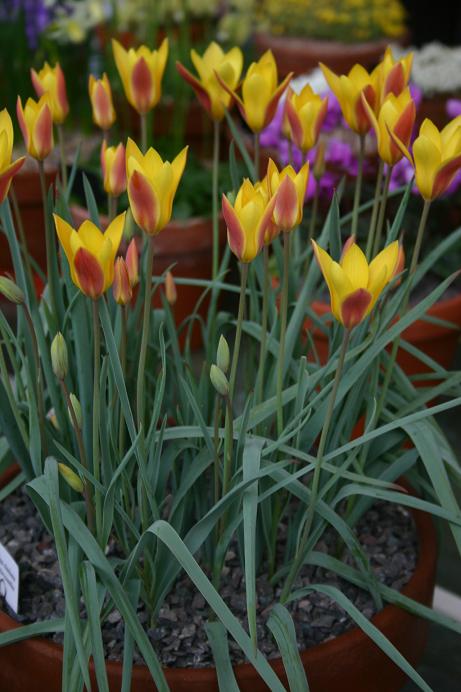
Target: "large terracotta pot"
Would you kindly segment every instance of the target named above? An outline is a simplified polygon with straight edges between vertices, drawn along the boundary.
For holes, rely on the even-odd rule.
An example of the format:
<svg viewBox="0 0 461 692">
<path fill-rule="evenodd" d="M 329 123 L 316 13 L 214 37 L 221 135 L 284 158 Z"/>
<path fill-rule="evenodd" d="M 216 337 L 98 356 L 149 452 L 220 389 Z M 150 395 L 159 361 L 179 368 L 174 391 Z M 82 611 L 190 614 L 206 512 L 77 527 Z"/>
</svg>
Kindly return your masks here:
<svg viewBox="0 0 461 692">
<path fill-rule="evenodd" d="M 307 673 L 311 692 L 398 692 L 406 680 L 405 674 L 358 628 L 353 628 L 340 636 L 302 652 L 301 657 Z M 50 641 L 37 638 L 23 641 L 0 649 L 0 689 L 10 692 L 61 692 L 62 647 Z M 407 660 L 413 665 L 418 664 L 425 647 L 428 627 L 427 622 L 394 605 L 388 605 L 372 619 L 373 624 L 389 638 Z M 428 514 L 412 510 L 419 536 L 419 555 L 414 574 L 401 593 L 426 605 L 431 605 L 434 587 L 437 547 L 434 525 Z M 165 673 L 171 692 L 219 692 L 215 669 L 167 669 Z M 265 692 L 268 688 L 250 664 L 244 664 L 234 667 L 240 692 Z M 146 667 L 134 665 L 131 692 L 152 692 L 155 688 Z M 107 662 L 110 692 L 120 690 L 122 677 L 122 665 L 114 662 Z M 21 626 L 0 610 L 0 633 Z M 270 663 L 286 687 L 287 682 L 281 658 Z M 90 663 L 91 674 L 94 681 L 94 670 Z M 4 476 L 3 485 L 8 481 Z"/>
<path fill-rule="evenodd" d="M 445 369 L 452 367 L 461 330 L 461 293 L 454 297 L 436 302 L 429 310 L 427 314 L 456 325 L 453 329 L 421 320 L 417 320 L 403 332 L 403 339 L 407 341 L 430 357 Z M 432 372 L 431 369 L 417 358 L 400 347 L 397 356 L 397 362 L 408 376 Z M 318 328 L 314 327 L 313 332 L 314 341 L 320 361 L 324 364 L 328 358 L 328 340 L 324 332 Z M 327 303 L 313 302 L 313 310 L 320 316 L 330 313 L 330 307 Z M 310 321 L 306 323 L 306 328 L 311 328 Z"/>
<path fill-rule="evenodd" d="M 182 221 L 173 221 L 154 239 L 154 275 L 159 276 L 173 265 L 172 272 L 175 277 L 210 280 L 211 276 L 212 254 L 212 223 L 210 218 L 198 217 Z M 191 315 L 205 288 L 198 286 L 181 285 L 177 284 L 177 299 L 174 309 L 175 320 L 178 325 Z M 78 225 L 88 218 L 88 212 L 81 207 L 73 206 L 72 211 L 74 222 Z M 195 349 L 202 347 L 202 335 L 197 323 L 192 332 L 191 347 Z M 210 300 L 206 298 L 202 303 L 198 313 L 205 320 Z M 162 307 L 161 294 L 162 288 L 155 293 L 153 300 L 153 306 L 158 308 Z M 221 218 L 220 225 L 220 243 L 221 247 L 225 244 L 226 232 L 224 223 Z M 184 344 L 186 331 L 182 330 L 179 343 Z M 104 228 L 107 224 L 107 217 L 101 217 L 101 223 Z"/>
</svg>

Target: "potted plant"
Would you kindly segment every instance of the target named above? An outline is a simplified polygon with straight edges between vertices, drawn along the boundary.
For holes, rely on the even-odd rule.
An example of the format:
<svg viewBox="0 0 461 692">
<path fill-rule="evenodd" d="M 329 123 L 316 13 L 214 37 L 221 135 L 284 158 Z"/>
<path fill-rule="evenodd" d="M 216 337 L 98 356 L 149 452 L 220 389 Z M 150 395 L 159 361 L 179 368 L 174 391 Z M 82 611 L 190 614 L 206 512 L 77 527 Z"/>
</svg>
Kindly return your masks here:
<svg viewBox="0 0 461 692">
<path fill-rule="evenodd" d="M 0 316 L 12 377 L 0 351 L 0 428 L 20 468 L 16 478 L 3 478 L 0 539 L 11 552 L 19 524 L 38 533 L 24 536 L 21 552 L 38 544 L 50 562 L 32 588 L 49 613 L 43 618 L 21 611 L 22 626 L 12 612 L 0 616 L 0 681 L 12 689 L 150 689 L 221 689 L 322 690 L 348 684 L 353 690 L 398 690 L 408 676 L 423 690 L 430 689 L 415 669 L 425 643 L 423 617 L 459 631 L 459 623 L 430 609 L 436 555 L 432 516 L 447 521 L 458 545 L 460 513 L 449 479 L 459 464 L 433 416 L 460 404 L 460 374 L 439 369 L 436 391 L 429 380 L 422 391 L 394 363 L 402 331 L 425 313 L 454 279 L 450 276 L 419 303 L 409 306 L 408 297 L 416 273 L 426 271 L 412 252 L 407 273 L 399 263 L 399 238 L 406 196 L 382 250 L 370 261 L 352 237 L 341 250 L 341 221 L 336 197 L 323 228 L 309 247 L 299 236 L 308 179 L 307 163 L 297 172 L 271 164 L 264 180 L 239 179 L 221 202 L 230 244 L 215 278 L 208 282 L 211 299 L 205 320 L 203 363 L 180 349 L 172 302 L 166 294 L 160 310 L 151 308 L 155 285 L 155 239 L 166 233 L 179 177 L 187 174 L 185 152 L 169 164 L 152 149 L 144 153 L 128 144 L 127 186 L 130 210 L 144 237 L 140 263 L 132 247 L 119 255 L 126 213 L 114 214 L 104 233 L 91 221 L 74 228 L 67 193 L 57 199 L 53 221 L 62 251 L 59 266 L 54 235 L 48 234 L 48 283 L 40 302 L 34 300 L 6 200 L 0 211 L 14 261 L 15 280 L 0 278 L 0 290 L 16 305 L 20 317 L 16 334 Z M 334 317 L 327 325 L 331 346 L 328 363 L 310 362 L 305 355 L 304 325 L 312 299 L 326 280 Z M 219 309 L 219 294 L 236 290 L 221 277 L 231 251 L 241 269 L 237 320 Z M 242 97 L 242 110 L 255 132 L 268 115 L 263 93 L 254 111 Z M 279 309 L 270 286 L 269 253 L 271 247 L 281 279 Z M 429 410 L 425 405 L 438 391 L 447 399 Z M 92 193 L 87 184 L 90 216 L 97 216 Z M 150 182 L 152 161 L 160 188 Z M 353 432 L 365 417 L 364 433 Z"/>
</svg>

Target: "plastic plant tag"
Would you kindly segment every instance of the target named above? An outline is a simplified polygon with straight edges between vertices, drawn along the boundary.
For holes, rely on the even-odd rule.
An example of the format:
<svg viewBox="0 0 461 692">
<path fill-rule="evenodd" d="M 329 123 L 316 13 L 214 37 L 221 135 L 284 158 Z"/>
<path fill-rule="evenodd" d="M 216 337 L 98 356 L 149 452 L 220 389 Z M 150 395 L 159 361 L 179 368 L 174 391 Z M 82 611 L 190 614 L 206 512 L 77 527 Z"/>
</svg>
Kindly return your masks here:
<svg viewBox="0 0 461 692">
<path fill-rule="evenodd" d="M 0 601 L 4 599 L 11 609 L 16 613 L 18 612 L 19 584 L 19 566 L 2 544 L 0 542 Z"/>
</svg>

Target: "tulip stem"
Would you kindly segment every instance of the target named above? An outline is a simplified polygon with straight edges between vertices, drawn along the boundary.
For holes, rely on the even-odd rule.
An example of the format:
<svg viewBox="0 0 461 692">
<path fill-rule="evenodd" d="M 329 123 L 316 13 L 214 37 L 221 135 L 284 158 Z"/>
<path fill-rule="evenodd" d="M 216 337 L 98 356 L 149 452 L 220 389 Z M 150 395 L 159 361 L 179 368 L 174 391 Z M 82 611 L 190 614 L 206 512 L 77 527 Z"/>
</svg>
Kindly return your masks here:
<svg viewBox="0 0 461 692">
<path fill-rule="evenodd" d="M 277 431 L 279 438 L 283 431 L 283 406 L 282 397 L 284 369 L 285 347 L 285 342 L 287 321 L 288 301 L 289 275 L 290 245 L 291 234 L 288 231 L 283 234 L 284 239 L 283 250 L 283 269 L 282 288 L 280 312 L 280 337 L 276 389 L 277 411 Z"/>
<path fill-rule="evenodd" d="M 254 162 L 255 178 L 255 182 L 259 180 L 260 168 L 260 133 L 255 131 L 254 136 Z"/>
<path fill-rule="evenodd" d="M 60 154 L 61 172 L 61 181 L 64 191 L 67 192 L 68 181 L 67 174 L 65 144 L 63 125 L 59 124 L 57 127 Z"/>
<path fill-rule="evenodd" d="M 311 245 L 310 241 L 313 239 L 316 227 L 317 215 L 318 208 L 319 188 L 319 181 L 315 180 L 315 188 L 312 205 L 312 209 L 309 227 L 308 236 L 308 247 Z"/>
<path fill-rule="evenodd" d="M 379 204 L 381 196 L 384 166 L 384 162 L 380 158 L 378 169 L 372 210 L 366 248 L 366 258 L 368 262 L 370 262 L 372 250 L 374 245 L 374 241 L 376 226 Z"/>
<path fill-rule="evenodd" d="M 127 305 L 121 305 L 121 325 L 120 348 L 120 363 L 124 379 L 126 380 L 126 364 L 127 342 Z M 121 460 L 123 457 L 125 442 L 125 422 L 122 408 L 120 409 L 119 432 L 119 454 Z"/>
<path fill-rule="evenodd" d="M 140 116 L 141 139 L 141 143 L 142 153 L 145 154 L 147 150 L 147 118 L 145 113 L 141 113 Z"/>
<path fill-rule="evenodd" d="M 248 275 L 248 263 L 241 263 L 241 279 L 239 303 L 237 321 L 236 331 L 230 375 L 229 386 L 229 397 L 232 402 L 233 399 L 236 380 L 237 370 L 241 340 L 242 330 L 242 325 L 244 313 L 246 292 L 246 287 Z"/>
<path fill-rule="evenodd" d="M 334 380 L 327 407 L 317 453 L 306 519 L 296 553 L 282 591 L 280 599 L 282 604 L 286 601 L 290 594 L 293 584 L 304 561 L 306 547 L 308 542 L 315 513 L 319 489 L 323 458 L 329 431 L 332 420 L 338 390 L 344 366 L 345 359 L 348 349 L 351 331 L 350 329 L 345 329 Z"/>
<path fill-rule="evenodd" d="M 42 447 L 42 454 L 43 458 L 46 458 L 47 454 L 44 405 L 43 384 L 42 373 L 40 361 L 40 356 L 36 333 L 32 318 L 28 307 L 24 302 L 22 305 L 32 341 L 34 362 L 36 370 L 36 394 L 39 419 L 40 434 Z"/>
<path fill-rule="evenodd" d="M 137 380 L 137 409 L 138 425 L 139 429 L 144 428 L 144 421 L 145 399 L 144 393 L 145 373 L 145 369 L 148 340 L 150 328 L 150 319 L 152 295 L 152 279 L 154 251 L 154 241 L 153 237 L 148 236 L 148 249 L 146 267 L 146 280 L 143 319 L 143 326 Z"/>
<path fill-rule="evenodd" d="M 261 334 L 259 358 L 258 387 L 257 403 L 261 403 L 263 401 L 264 379 L 264 375 L 266 352 L 267 334 L 268 312 L 269 282 L 269 246 L 265 244 L 263 248 L 263 288 L 262 306 L 261 329 Z"/>
<path fill-rule="evenodd" d="M 110 193 L 108 193 L 108 221 L 109 223 L 115 218 L 117 210 L 117 198 Z"/>
<path fill-rule="evenodd" d="M 57 319 L 58 315 L 56 297 L 53 288 L 53 283 L 51 279 L 53 268 L 53 262 L 54 236 L 49 222 L 47 198 L 46 181 L 43 161 L 38 160 L 40 185 L 42 197 L 45 229 L 46 249 L 47 271 L 47 278 L 48 284 L 50 305 L 53 316 Z"/>
<path fill-rule="evenodd" d="M 35 296 L 34 290 L 32 269 L 31 265 L 26 237 L 22 217 L 14 187 L 14 182 L 10 189 L 10 196 L 19 234 L 20 244 L 27 275 L 31 285 L 33 295 Z"/>
<path fill-rule="evenodd" d="M 93 465 L 92 472 L 98 485 L 101 479 L 100 466 L 100 441 L 99 437 L 100 419 L 100 360 L 101 340 L 98 310 L 98 300 L 92 300 L 93 330 L 94 364 L 93 394 L 92 447 Z M 95 486 L 96 531 L 97 538 L 99 537 L 102 526 L 102 516 L 101 493 Z"/>
<path fill-rule="evenodd" d="M 390 183 L 392 172 L 392 166 L 387 165 L 387 168 L 385 178 L 384 185 L 379 212 L 374 240 L 373 251 L 373 256 L 377 255 L 381 242 L 381 238 L 384 224 L 385 212 L 387 204 Z"/>
<path fill-rule="evenodd" d="M 365 135 L 361 134 L 359 136 L 359 147 L 358 166 L 353 205 L 352 217 L 351 236 L 357 236 L 359 210 L 361 194 L 363 171 L 365 148 Z"/>
<path fill-rule="evenodd" d="M 212 279 L 216 280 L 219 269 L 219 181 L 220 132 L 220 121 L 214 120 L 213 154 L 212 177 L 212 217 L 213 243 L 212 266 Z"/>
</svg>

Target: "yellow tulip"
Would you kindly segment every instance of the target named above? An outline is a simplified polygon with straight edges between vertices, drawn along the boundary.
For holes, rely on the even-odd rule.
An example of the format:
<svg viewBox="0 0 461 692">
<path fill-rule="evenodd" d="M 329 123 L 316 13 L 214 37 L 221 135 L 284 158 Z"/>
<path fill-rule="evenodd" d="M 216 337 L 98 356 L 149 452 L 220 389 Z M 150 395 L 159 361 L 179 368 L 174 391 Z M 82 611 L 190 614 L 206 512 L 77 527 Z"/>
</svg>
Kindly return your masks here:
<svg viewBox="0 0 461 692">
<path fill-rule="evenodd" d="M 392 137 L 404 156 L 413 164 L 415 172 L 415 182 L 422 197 L 427 201 L 434 200 L 446 191 L 456 174 L 461 168 L 461 115 L 449 122 L 440 132 L 431 120 L 425 119 L 420 128 L 420 133 L 413 143 L 412 154 L 396 133 L 391 132 Z"/>
<path fill-rule="evenodd" d="M 391 47 L 388 46 L 381 62 L 376 69 L 378 88 L 379 104 L 383 103 L 389 94 L 393 94 L 395 96 L 399 96 L 407 87 L 409 82 L 413 60 L 413 53 L 409 53 L 400 60 L 396 61 L 393 56 Z"/>
<path fill-rule="evenodd" d="M 309 164 L 307 161 L 297 173 L 290 164 L 280 171 L 279 170 L 273 160 L 269 159 L 267 174 L 269 196 L 275 196 L 275 203 L 273 213 L 273 219 L 277 227 L 286 232 L 292 230 L 300 224 L 303 216 L 303 210 L 308 181 L 309 171 Z"/>
<path fill-rule="evenodd" d="M 126 190 L 126 156 L 124 144 L 120 143 L 116 146 L 112 146 L 108 147 L 104 139 L 101 149 L 101 167 L 103 175 L 103 181 L 105 192 L 116 198 Z"/>
<path fill-rule="evenodd" d="M 390 92 L 379 110 L 378 118 L 363 97 L 363 101 L 377 138 L 377 147 L 380 158 L 387 164 L 392 166 L 400 160 L 403 155 L 401 150 L 396 144 L 390 133 L 393 133 L 407 148 L 410 142 L 416 113 L 416 106 L 407 87 L 403 92 L 396 96 Z"/>
<path fill-rule="evenodd" d="M 176 63 L 177 68 L 182 77 L 192 86 L 200 103 L 207 111 L 213 120 L 218 121 L 222 120 L 231 103 L 231 96 L 221 85 L 216 75 L 217 73 L 221 81 L 232 91 L 236 89 L 239 81 L 243 65 L 243 56 L 240 48 L 234 47 L 226 53 L 222 49 L 217 43 L 212 41 L 201 57 L 195 50 L 191 50 L 191 58 L 199 78 L 190 73 L 180 62 Z"/>
<path fill-rule="evenodd" d="M 52 112 L 50 104 L 50 97 L 48 93 L 44 93 L 37 102 L 29 97 L 23 110 L 21 99 L 18 95 L 17 106 L 17 114 L 18 120 L 23 136 L 27 151 L 32 157 L 38 160 L 43 160 L 49 155 L 53 147 L 53 125 Z"/>
<path fill-rule="evenodd" d="M 362 101 L 362 93 L 372 109 L 376 110 L 378 103 L 378 74 L 377 70 L 369 74 L 365 68 L 357 64 L 351 69 L 348 75 L 338 76 L 325 65 L 320 62 L 320 67 L 328 84 L 338 100 L 344 118 L 351 129 L 360 135 L 366 134 L 372 126 Z"/>
<path fill-rule="evenodd" d="M 109 130 L 117 118 L 115 112 L 113 105 L 112 94 L 110 83 L 106 73 L 104 73 L 101 79 L 97 79 L 90 73 L 88 86 L 90 99 L 92 107 L 92 114 L 94 123 L 105 131 Z"/>
<path fill-rule="evenodd" d="M 53 68 L 46 61 L 44 66 L 38 73 L 33 69 L 31 69 L 31 77 L 34 88 L 38 97 L 40 97 L 47 92 L 50 97 L 49 101 L 52 113 L 53 122 L 57 124 L 62 124 L 67 116 L 69 111 L 65 79 L 64 74 L 58 62 Z"/>
<path fill-rule="evenodd" d="M 13 139 L 13 127 L 11 118 L 7 110 L 3 109 L 0 113 L 0 204 L 4 201 L 8 194 L 13 177 L 20 169 L 24 163 L 26 157 L 21 157 L 12 163 Z"/>
<path fill-rule="evenodd" d="M 72 281 L 87 296 L 96 300 L 111 286 L 114 279 L 114 262 L 122 237 L 126 212 L 122 212 L 110 223 L 104 233 L 90 220 L 85 220 L 80 226 L 78 230 L 73 229 L 66 221 L 56 214 L 54 216 L 56 231 L 69 263 Z"/>
<path fill-rule="evenodd" d="M 258 62 L 253 62 L 248 69 L 242 84 L 242 97 L 238 96 L 235 90 L 231 90 L 218 75 L 218 79 L 225 90 L 235 98 L 242 117 L 253 132 L 258 133 L 271 122 L 275 114 L 278 103 L 292 77 L 292 73 L 288 74 L 278 86 L 278 77 L 277 66 L 272 52 L 269 50 L 261 56 Z"/>
<path fill-rule="evenodd" d="M 161 84 L 168 55 L 168 39 L 165 38 L 158 50 L 151 50 L 143 44 L 137 49 L 131 48 L 126 51 L 119 42 L 113 39 L 112 43 L 115 62 L 122 82 L 127 100 L 136 109 L 139 114 L 146 114 L 157 104 L 161 96 Z"/>
<path fill-rule="evenodd" d="M 363 321 L 373 308 L 382 291 L 395 275 L 395 270 L 399 260 L 399 244 L 397 240 L 385 248 L 368 264 L 364 254 L 354 241 L 349 242 L 338 263 L 331 258 L 328 253 L 319 246 L 312 240 L 313 247 L 316 258 L 329 289 L 331 302 L 331 309 L 334 316 L 347 329 L 351 329 Z"/>
<path fill-rule="evenodd" d="M 237 194 L 233 205 L 224 194 L 222 198 L 222 211 L 227 226 L 228 236 L 228 242 L 231 250 L 241 262 L 248 263 L 255 259 L 263 247 L 266 232 L 271 223 L 275 200 L 275 196 L 269 199 L 261 184 L 253 185 L 249 179 L 245 179 Z"/>
<path fill-rule="evenodd" d="M 314 93 L 310 85 L 306 84 L 302 90 L 298 95 L 289 87 L 286 99 L 285 112 L 290 128 L 291 138 L 295 145 L 305 153 L 316 145 L 321 129 L 327 113 L 328 105 L 328 97 L 322 99 L 319 95 Z"/>
<path fill-rule="evenodd" d="M 150 235 L 156 235 L 170 222 L 174 197 L 186 164 L 188 146 L 184 148 L 171 163 L 167 161 L 163 161 L 157 151 L 150 147 L 144 156 L 133 140 L 128 139 L 126 150 L 127 184 L 128 195 L 133 216 L 139 227 Z"/>
</svg>

